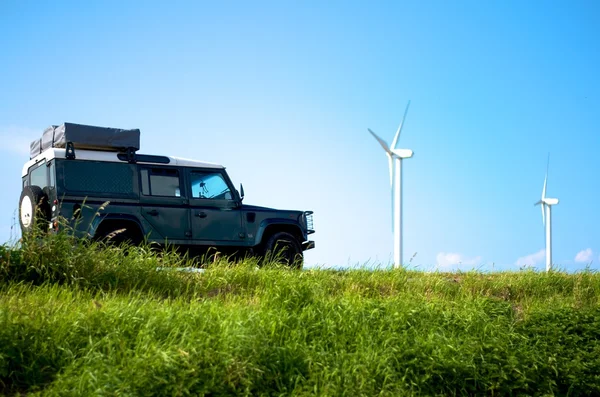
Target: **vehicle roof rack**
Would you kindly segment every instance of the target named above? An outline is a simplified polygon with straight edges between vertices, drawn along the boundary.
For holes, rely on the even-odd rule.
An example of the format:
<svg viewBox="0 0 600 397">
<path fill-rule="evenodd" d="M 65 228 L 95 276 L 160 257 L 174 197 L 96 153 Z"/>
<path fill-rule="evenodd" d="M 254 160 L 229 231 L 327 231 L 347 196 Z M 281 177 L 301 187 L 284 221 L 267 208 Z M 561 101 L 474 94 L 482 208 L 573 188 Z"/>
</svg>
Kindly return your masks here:
<svg viewBox="0 0 600 397">
<path fill-rule="evenodd" d="M 117 155 L 118 159 L 122 161 L 126 161 L 132 163 L 151 163 L 166 164 L 170 164 L 171 160 L 169 157 L 157 155 L 138 154 L 134 152 L 128 152 L 126 153 L 120 153 Z"/>
</svg>

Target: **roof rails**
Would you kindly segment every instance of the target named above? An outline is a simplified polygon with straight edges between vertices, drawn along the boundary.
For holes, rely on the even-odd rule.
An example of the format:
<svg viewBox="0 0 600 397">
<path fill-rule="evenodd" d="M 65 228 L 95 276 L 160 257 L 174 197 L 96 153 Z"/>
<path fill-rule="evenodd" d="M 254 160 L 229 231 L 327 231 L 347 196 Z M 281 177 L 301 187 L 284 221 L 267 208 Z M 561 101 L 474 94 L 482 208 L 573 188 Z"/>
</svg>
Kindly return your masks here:
<svg viewBox="0 0 600 397">
<path fill-rule="evenodd" d="M 168 164 L 172 163 L 169 157 L 157 155 L 138 154 L 134 152 L 128 152 L 126 153 L 120 153 L 117 155 L 118 159 L 122 161 L 126 161 L 130 163 L 149 163 Z"/>
</svg>

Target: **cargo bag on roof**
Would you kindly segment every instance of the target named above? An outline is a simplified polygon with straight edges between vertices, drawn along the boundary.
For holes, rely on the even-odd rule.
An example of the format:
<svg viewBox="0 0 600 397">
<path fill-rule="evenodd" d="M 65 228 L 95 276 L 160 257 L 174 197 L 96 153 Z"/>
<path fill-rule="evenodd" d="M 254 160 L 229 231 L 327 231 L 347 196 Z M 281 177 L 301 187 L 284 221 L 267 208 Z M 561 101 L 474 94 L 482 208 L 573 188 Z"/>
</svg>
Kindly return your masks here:
<svg viewBox="0 0 600 397">
<path fill-rule="evenodd" d="M 66 147 L 67 142 L 72 142 L 75 150 L 80 149 L 114 151 L 126 151 L 129 147 L 136 151 L 140 148 L 140 129 L 121 129 L 92 126 L 70 123 L 65 123 L 59 126 L 51 126 L 44 131 L 41 142 L 41 152 L 52 147 L 62 148 Z M 37 155 L 32 147 L 31 154 L 33 156 Z"/>
<path fill-rule="evenodd" d="M 41 151 L 42 141 L 41 139 L 37 139 L 33 141 L 32 141 L 30 145 L 30 159 L 31 159 L 40 154 L 42 150 Z"/>
</svg>

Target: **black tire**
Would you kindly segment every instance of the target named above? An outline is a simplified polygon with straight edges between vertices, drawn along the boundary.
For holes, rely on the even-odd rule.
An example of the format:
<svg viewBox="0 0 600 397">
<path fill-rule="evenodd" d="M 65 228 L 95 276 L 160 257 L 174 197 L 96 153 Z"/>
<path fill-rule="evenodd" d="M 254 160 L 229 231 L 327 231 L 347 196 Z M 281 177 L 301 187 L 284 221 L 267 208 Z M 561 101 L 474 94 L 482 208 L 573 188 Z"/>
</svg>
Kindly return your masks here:
<svg viewBox="0 0 600 397">
<path fill-rule="evenodd" d="M 109 235 L 105 241 L 118 246 L 123 245 L 138 245 L 139 243 L 138 239 L 131 233 L 125 231 L 123 232 Z"/>
<path fill-rule="evenodd" d="M 95 237 L 96 240 L 108 245 L 118 246 L 125 245 L 131 245 L 138 246 L 142 241 L 141 233 L 136 230 L 131 230 L 131 225 L 123 225 L 121 226 L 111 225 L 107 227 L 101 224 L 99 229 Z"/>
<path fill-rule="evenodd" d="M 48 197 L 39 186 L 25 186 L 21 194 L 19 202 L 19 221 L 21 229 L 23 235 L 28 234 L 38 227 L 43 231 L 47 231 L 51 214 L 51 210 Z"/>
<path fill-rule="evenodd" d="M 268 238 L 263 247 L 263 255 L 265 259 L 284 264 L 287 266 L 300 269 L 303 265 L 303 254 L 301 246 L 296 237 L 287 232 L 277 232 Z"/>
</svg>

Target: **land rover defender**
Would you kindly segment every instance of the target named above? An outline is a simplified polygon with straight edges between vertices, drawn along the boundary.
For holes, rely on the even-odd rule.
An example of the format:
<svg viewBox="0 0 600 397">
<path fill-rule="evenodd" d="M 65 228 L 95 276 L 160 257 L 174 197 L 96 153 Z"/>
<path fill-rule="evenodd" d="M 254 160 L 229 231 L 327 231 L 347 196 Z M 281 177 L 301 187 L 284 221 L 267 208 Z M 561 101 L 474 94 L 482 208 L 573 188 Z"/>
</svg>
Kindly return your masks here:
<svg viewBox="0 0 600 397">
<path fill-rule="evenodd" d="M 24 235 L 37 227 L 50 232 L 57 232 L 64 222 L 77 237 L 137 244 L 144 242 L 203 250 L 213 247 L 220 252 L 249 253 L 263 257 L 269 253 L 279 256 L 289 266 L 302 266 L 303 252 L 316 246 L 309 236 L 314 232 L 312 211 L 280 210 L 244 204 L 243 186 L 236 190 L 223 165 L 160 155 L 138 154 L 140 130 L 127 130 L 66 123 L 45 129 L 41 139 L 32 142 L 30 159 L 24 166 L 22 172 L 22 191 L 19 204 L 19 222 Z"/>
</svg>

